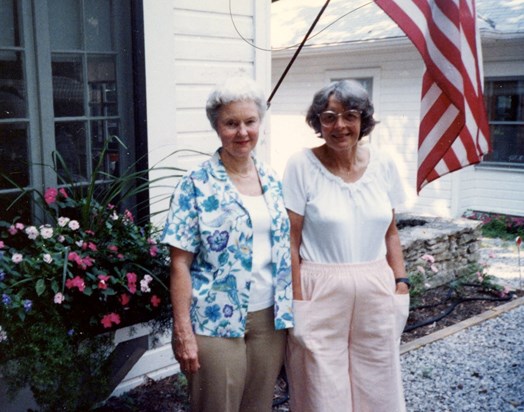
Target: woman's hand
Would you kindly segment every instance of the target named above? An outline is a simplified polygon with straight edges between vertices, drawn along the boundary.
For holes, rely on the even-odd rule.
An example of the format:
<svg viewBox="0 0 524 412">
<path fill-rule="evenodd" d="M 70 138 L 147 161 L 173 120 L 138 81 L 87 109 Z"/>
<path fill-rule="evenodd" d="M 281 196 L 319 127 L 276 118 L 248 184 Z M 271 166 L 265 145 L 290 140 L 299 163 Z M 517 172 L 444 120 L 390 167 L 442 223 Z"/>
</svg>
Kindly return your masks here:
<svg viewBox="0 0 524 412">
<path fill-rule="evenodd" d="M 179 362 L 182 372 L 186 374 L 192 374 L 197 372 L 200 367 L 198 356 L 198 348 L 195 336 L 193 332 L 181 333 L 174 330 L 173 332 L 172 345 L 174 355 L 176 360 Z"/>
<path fill-rule="evenodd" d="M 409 288 L 407 284 L 403 282 L 400 282 L 396 284 L 396 289 L 395 293 L 398 294 L 409 294 Z"/>
<path fill-rule="evenodd" d="M 172 346 L 175 358 L 179 362 L 182 372 L 188 374 L 195 373 L 200 367 L 198 356 L 198 349 L 195 335 L 192 328 L 190 313 L 190 309 L 192 293 L 192 286 L 190 268 L 194 258 L 194 254 L 171 246 L 170 251 L 171 260 L 170 283 L 170 292 L 173 309 L 173 318 L 174 322 L 172 340 Z"/>
</svg>

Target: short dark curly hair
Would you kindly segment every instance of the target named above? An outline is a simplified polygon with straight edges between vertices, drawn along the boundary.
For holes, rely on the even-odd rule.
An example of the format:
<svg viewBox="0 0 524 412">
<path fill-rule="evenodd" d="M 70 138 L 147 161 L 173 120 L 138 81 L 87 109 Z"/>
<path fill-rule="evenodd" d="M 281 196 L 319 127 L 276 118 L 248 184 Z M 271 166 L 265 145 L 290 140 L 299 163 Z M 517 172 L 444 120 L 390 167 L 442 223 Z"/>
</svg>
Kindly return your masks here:
<svg viewBox="0 0 524 412">
<path fill-rule="evenodd" d="M 329 99 L 332 95 L 348 110 L 353 109 L 361 111 L 361 127 L 359 139 L 371 133 L 377 123 L 373 116 L 374 112 L 374 107 L 365 88 L 359 82 L 352 80 L 342 80 L 333 82 L 319 90 L 315 95 L 306 115 L 306 121 L 309 126 L 313 128 L 319 138 L 322 138 L 320 121 L 318 115 L 328 107 Z"/>
</svg>

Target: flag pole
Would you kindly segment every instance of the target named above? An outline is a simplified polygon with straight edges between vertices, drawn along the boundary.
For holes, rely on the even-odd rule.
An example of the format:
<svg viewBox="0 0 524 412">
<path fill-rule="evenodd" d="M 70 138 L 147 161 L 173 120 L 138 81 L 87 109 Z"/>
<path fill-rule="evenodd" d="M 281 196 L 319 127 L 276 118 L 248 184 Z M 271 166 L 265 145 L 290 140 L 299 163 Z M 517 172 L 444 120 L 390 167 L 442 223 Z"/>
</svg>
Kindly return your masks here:
<svg viewBox="0 0 524 412">
<path fill-rule="evenodd" d="M 323 7 L 321 9 L 308 31 L 285 69 L 267 101 L 267 107 L 269 108 L 271 104 L 271 101 L 282 82 L 290 69 L 308 38 L 322 15 L 329 4 L 330 0 L 327 0 Z"/>
</svg>

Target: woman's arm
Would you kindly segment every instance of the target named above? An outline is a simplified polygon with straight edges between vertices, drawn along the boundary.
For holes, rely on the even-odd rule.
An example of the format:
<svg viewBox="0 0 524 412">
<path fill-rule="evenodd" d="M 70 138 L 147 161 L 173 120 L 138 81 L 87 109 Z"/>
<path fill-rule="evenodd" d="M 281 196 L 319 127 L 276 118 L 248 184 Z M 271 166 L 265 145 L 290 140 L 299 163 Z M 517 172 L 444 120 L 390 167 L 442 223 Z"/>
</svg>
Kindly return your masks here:
<svg viewBox="0 0 524 412">
<path fill-rule="evenodd" d="M 171 260 L 170 269 L 170 293 L 173 310 L 173 331 L 172 344 L 173 350 L 176 360 L 180 363 L 181 369 L 184 373 L 195 373 L 200 368 L 198 356 L 198 349 L 190 318 L 190 310 L 192 291 L 190 268 L 194 258 L 194 254 L 171 246 L 170 251 Z"/>
<path fill-rule="evenodd" d="M 395 213 L 393 209 L 393 217 L 385 236 L 386 247 L 387 251 L 386 258 L 394 273 L 395 279 L 400 278 L 407 278 L 402 248 L 396 224 Z M 396 283 L 396 294 L 404 294 L 409 293 L 409 288 L 407 284 L 402 282 Z"/>
<path fill-rule="evenodd" d="M 296 300 L 302 300 L 301 280 L 300 269 L 300 247 L 302 240 L 302 230 L 304 217 L 288 209 L 288 213 L 290 221 L 290 241 L 291 245 L 290 248 L 291 254 L 292 276 L 293 298 Z"/>
</svg>

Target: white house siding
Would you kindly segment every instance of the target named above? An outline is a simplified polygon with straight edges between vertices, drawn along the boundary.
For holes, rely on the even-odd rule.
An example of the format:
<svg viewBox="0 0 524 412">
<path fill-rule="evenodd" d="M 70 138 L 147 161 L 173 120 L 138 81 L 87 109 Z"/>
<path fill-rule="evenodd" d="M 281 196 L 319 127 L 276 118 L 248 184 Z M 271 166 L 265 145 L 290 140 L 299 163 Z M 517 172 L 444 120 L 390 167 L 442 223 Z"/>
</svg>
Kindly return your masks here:
<svg viewBox="0 0 524 412">
<path fill-rule="evenodd" d="M 241 39 L 232 24 L 228 0 L 144 0 L 145 47 L 149 160 L 151 165 L 177 166 L 186 169 L 192 167 L 202 160 L 202 156 L 188 155 L 167 156 L 176 150 L 193 149 L 208 153 L 214 152 L 219 144 L 218 138 L 211 128 L 205 114 L 205 101 L 212 87 L 230 76 L 241 73 L 254 78 L 269 91 L 270 79 L 270 53 L 257 50 Z M 169 336 L 162 336 L 155 347 L 145 353 L 112 394 L 118 395 L 142 383 L 146 377 L 156 379 L 171 375 L 179 370 L 172 353 Z M 269 49 L 269 34 L 267 29 L 270 3 L 254 0 L 232 1 L 232 15 L 238 30 L 244 38 L 264 49 Z M 153 213 L 166 209 L 176 178 L 164 182 L 162 187 L 151 190 L 151 209 Z M 139 336 L 148 331 L 140 329 L 131 335 L 126 331 L 119 333 L 116 340 L 120 341 Z M 264 130 L 259 147 L 262 156 L 267 156 L 268 146 Z M 154 218 L 155 223 L 162 224 L 166 215 L 160 214 Z M 165 172 L 160 170 L 151 175 L 151 179 L 162 176 Z M 164 199 L 157 203 L 158 198 Z"/>
</svg>

